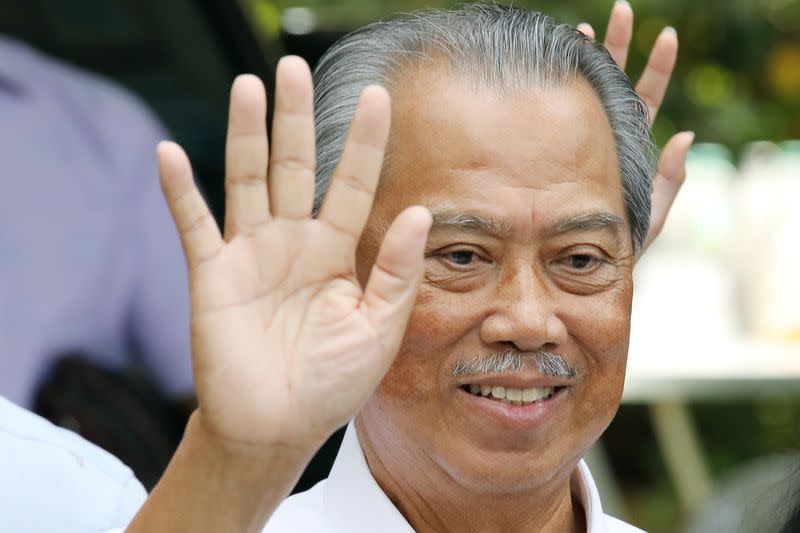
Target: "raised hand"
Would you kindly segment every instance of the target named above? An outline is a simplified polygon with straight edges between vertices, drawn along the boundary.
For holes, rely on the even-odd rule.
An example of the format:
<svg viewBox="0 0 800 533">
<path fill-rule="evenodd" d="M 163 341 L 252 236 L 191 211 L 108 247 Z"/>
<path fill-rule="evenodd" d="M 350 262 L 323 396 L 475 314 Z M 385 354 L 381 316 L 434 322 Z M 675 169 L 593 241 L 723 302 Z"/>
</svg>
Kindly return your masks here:
<svg viewBox="0 0 800 533">
<path fill-rule="evenodd" d="M 308 447 L 312 452 L 332 431 L 353 416 L 387 372 L 401 340 L 423 270 L 423 252 L 431 217 L 423 207 L 411 207 L 399 215 L 388 231 L 364 291 L 355 277 L 355 250 L 370 210 L 380 171 L 389 128 L 390 108 L 388 92 L 377 86 L 368 87 L 362 94 L 343 153 L 318 219 L 311 219 L 315 165 L 312 83 L 309 68 L 300 58 L 286 57 L 278 64 L 273 131 L 269 156 L 265 122 L 266 100 L 263 84 L 254 76 L 239 76 L 232 86 L 226 153 L 226 229 L 221 233 L 194 183 L 188 158 L 176 143 L 162 143 L 158 150 L 164 193 L 181 236 L 190 276 L 192 352 L 199 408 L 195 415 L 208 433 L 231 445 Z"/>
<path fill-rule="evenodd" d="M 685 165 L 686 155 L 694 140 L 694 132 L 682 132 L 673 136 L 663 148 L 656 175 L 653 180 L 652 208 L 651 223 L 643 246 L 639 253 L 639 257 L 660 233 L 673 202 L 686 177 Z M 654 121 L 661 105 L 677 58 L 678 44 L 677 34 L 673 28 L 665 28 L 657 38 L 649 57 L 647 65 L 636 86 L 636 91 L 649 108 L 651 126 Z M 620 67 L 625 70 L 629 48 L 633 33 L 633 12 L 631 6 L 625 1 L 618 1 L 612 9 L 605 37 L 604 45 Z M 578 29 L 590 38 L 595 38 L 595 32 L 588 23 L 578 24 Z"/>
</svg>

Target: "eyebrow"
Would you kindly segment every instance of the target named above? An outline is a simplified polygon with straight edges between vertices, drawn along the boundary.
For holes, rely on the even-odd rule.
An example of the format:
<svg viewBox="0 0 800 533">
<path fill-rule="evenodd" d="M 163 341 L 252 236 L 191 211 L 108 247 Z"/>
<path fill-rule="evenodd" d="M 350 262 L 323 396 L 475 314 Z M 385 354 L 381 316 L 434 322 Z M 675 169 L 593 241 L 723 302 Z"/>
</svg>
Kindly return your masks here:
<svg viewBox="0 0 800 533">
<path fill-rule="evenodd" d="M 547 228 L 546 233 L 549 235 L 557 235 L 575 232 L 599 230 L 608 230 L 617 234 L 625 228 L 626 224 L 624 220 L 620 217 L 611 213 L 605 212 L 598 212 L 579 215 L 567 218 L 559 221 Z"/>
<path fill-rule="evenodd" d="M 433 221 L 432 229 L 454 229 L 487 234 L 499 238 L 506 237 L 511 234 L 511 229 L 510 225 L 502 223 L 490 217 L 484 217 L 477 215 L 465 214 L 444 210 L 432 210 L 431 213 Z"/>
<path fill-rule="evenodd" d="M 448 210 L 432 210 L 433 229 L 453 229 L 487 234 L 494 237 L 501 238 L 509 236 L 512 232 L 511 226 L 491 218 L 477 215 L 460 213 Z M 566 218 L 556 222 L 546 229 L 544 233 L 548 236 L 553 236 L 576 232 L 600 230 L 607 230 L 617 235 L 623 230 L 626 224 L 622 218 L 609 212 L 596 212 L 583 214 Z"/>
</svg>

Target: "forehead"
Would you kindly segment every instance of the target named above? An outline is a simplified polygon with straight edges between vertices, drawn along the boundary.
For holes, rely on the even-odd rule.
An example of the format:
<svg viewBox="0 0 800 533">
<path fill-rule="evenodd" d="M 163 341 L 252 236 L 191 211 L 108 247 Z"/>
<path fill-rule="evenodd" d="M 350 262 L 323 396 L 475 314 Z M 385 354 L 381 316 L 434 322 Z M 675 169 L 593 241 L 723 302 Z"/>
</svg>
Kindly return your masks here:
<svg viewBox="0 0 800 533">
<path fill-rule="evenodd" d="M 411 203 L 434 204 L 468 202 L 511 202 L 531 208 L 535 204 L 560 206 L 567 197 L 571 201 L 555 210 L 607 210 L 624 216 L 624 205 L 613 136 L 602 105 L 587 82 L 580 77 L 564 86 L 527 88 L 503 94 L 493 88 L 480 88 L 451 74 L 428 69 L 414 72 L 393 90 L 392 124 L 383 189 L 378 201 L 397 203 L 398 210 Z"/>
</svg>

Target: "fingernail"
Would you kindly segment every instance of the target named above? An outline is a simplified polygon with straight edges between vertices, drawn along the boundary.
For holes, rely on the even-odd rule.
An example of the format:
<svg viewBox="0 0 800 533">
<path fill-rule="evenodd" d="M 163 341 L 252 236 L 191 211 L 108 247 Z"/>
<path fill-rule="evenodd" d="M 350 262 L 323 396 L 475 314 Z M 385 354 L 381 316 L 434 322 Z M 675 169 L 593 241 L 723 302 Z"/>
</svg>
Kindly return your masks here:
<svg viewBox="0 0 800 533">
<path fill-rule="evenodd" d="M 693 144 L 696 136 L 694 131 L 688 131 L 686 132 L 690 138 L 690 142 L 689 143 L 690 145 Z"/>
<path fill-rule="evenodd" d="M 670 33 L 676 36 L 677 36 L 677 30 L 672 26 L 667 26 L 661 31 L 664 33 Z"/>
<path fill-rule="evenodd" d="M 615 5 L 626 5 L 630 6 L 630 4 L 628 0 L 615 0 Z"/>
<path fill-rule="evenodd" d="M 280 68 L 282 64 L 283 65 L 287 64 L 287 63 L 296 61 L 301 58 L 300 57 L 296 55 L 289 54 L 281 57 L 279 59 L 277 63 L 277 67 L 275 68 Z"/>
</svg>

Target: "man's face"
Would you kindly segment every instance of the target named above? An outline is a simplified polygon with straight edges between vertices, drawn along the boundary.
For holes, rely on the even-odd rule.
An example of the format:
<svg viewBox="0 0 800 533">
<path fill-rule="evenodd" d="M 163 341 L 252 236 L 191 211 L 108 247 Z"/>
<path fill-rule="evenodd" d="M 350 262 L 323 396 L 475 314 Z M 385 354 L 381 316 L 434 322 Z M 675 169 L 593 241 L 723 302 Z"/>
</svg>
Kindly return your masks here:
<svg viewBox="0 0 800 533">
<path fill-rule="evenodd" d="M 437 467 L 465 487 L 488 493 L 523 490 L 568 477 L 583 453 L 605 429 L 618 408 L 625 373 L 632 290 L 632 249 L 613 137 L 601 104 L 588 84 L 580 79 L 563 88 L 533 89 L 500 96 L 496 90 L 478 89 L 452 75 L 423 71 L 407 79 L 394 93 L 388 167 L 358 254 L 359 274 L 368 274 L 387 224 L 405 207 L 418 203 L 431 209 L 435 219 L 426 250 L 426 274 L 396 362 L 360 415 L 359 426 L 372 443 L 382 443 L 374 452 L 405 456 L 411 469 Z M 477 372 L 476 365 L 507 349 L 525 354 L 522 359 L 531 363 L 542 350 L 561 356 L 575 373 L 574 377 L 545 376 L 532 363 L 519 372 Z"/>
</svg>

